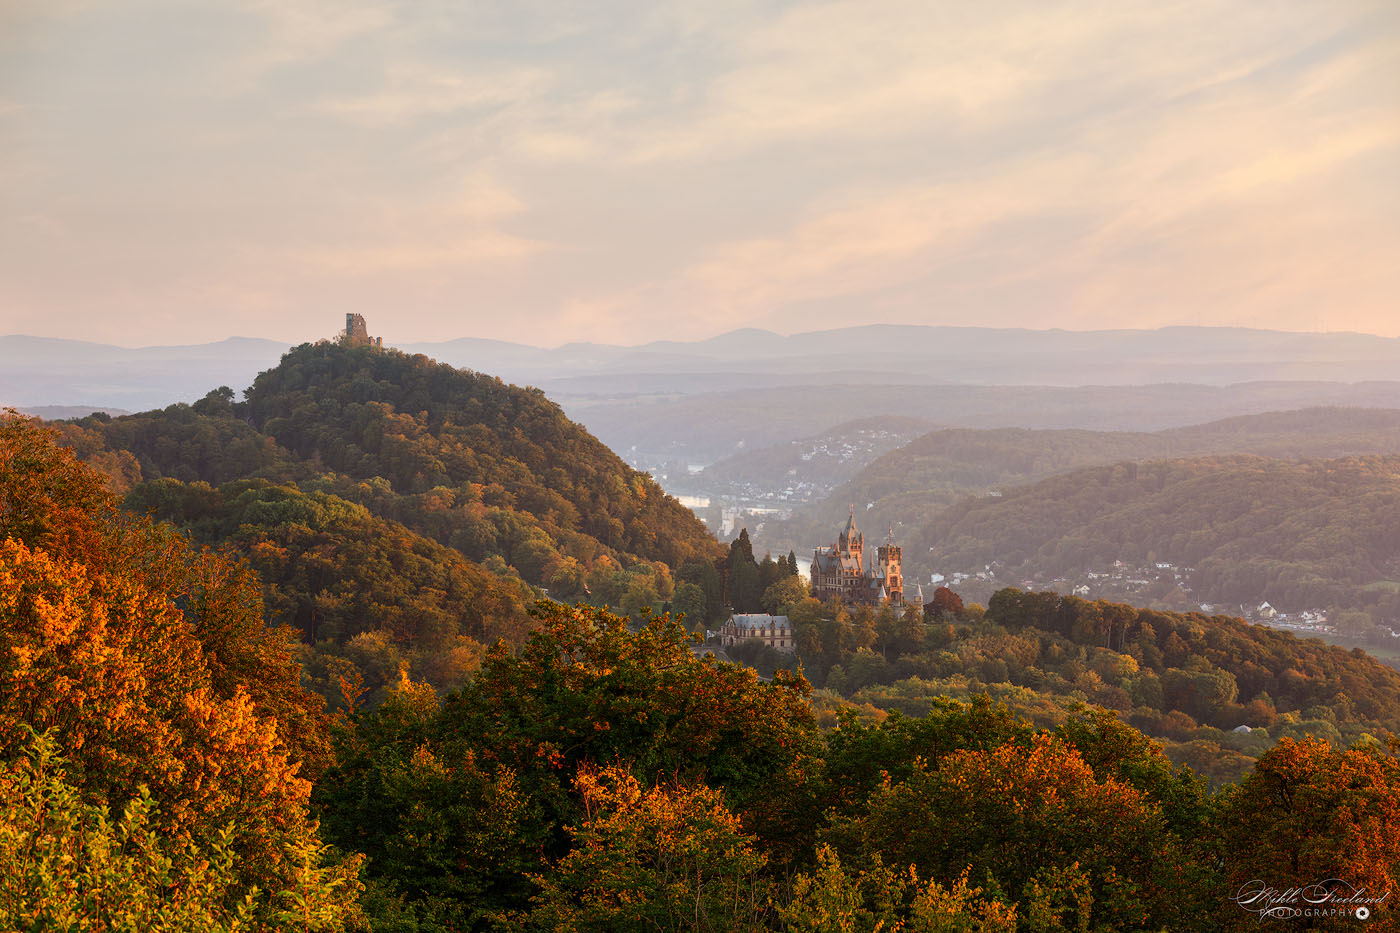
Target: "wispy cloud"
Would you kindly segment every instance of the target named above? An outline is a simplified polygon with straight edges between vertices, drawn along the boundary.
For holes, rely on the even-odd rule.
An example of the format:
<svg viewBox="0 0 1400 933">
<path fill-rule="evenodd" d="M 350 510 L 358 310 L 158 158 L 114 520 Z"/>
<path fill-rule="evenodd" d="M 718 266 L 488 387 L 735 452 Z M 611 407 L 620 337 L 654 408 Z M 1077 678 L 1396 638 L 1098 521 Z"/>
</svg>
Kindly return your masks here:
<svg viewBox="0 0 1400 933">
<path fill-rule="evenodd" d="M 271 69 L 292 65 L 322 62 L 353 40 L 386 32 L 396 24 L 396 4 L 382 0 L 234 0 L 237 9 L 251 17 L 257 30 L 257 37 L 227 62 L 229 76 L 239 82 L 239 88 L 245 90 L 264 78 Z"/>
<path fill-rule="evenodd" d="M 118 307 L 202 332 L 221 318 L 180 313 L 189 303 L 277 315 L 319 334 L 322 308 L 396 306 L 405 336 L 548 334 L 548 341 L 704 334 L 740 324 L 796 329 L 868 319 L 1076 326 L 1238 323 L 1399 331 L 1400 183 L 1400 9 L 1385 0 L 1243 4 L 1228 0 L 930 3 L 925 0 L 570 4 L 548 0 L 473 6 L 442 0 L 224 0 L 181 8 L 156 0 L 42 6 L 21 0 L 0 86 L 0 316 L 0 330 L 104 327 L 90 309 Z"/>
<path fill-rule="evenodd" d="M 478 73 L 467 73 L 451 67 L 430 67 L 415 64 L 391 66 L 383 87 L 367 95 L 331 98 L 320 105 L 330 113 L 372 126 L 388 126 L 426 117 L 441 118 L 464 112 L 528 101 L 550 87 L 553 81 L 551 73 L 545 68 L 514 67 Z"/>
</svg>

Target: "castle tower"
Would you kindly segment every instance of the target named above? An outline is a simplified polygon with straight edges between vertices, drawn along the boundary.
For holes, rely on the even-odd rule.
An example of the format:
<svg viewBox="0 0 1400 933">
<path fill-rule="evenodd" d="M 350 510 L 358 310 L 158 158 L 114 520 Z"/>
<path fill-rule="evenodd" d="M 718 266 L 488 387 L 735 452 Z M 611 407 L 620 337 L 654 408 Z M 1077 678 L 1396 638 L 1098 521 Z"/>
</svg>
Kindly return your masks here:
<svg viewBox="0 0 1400 933">
<path fill-rule="evenodd" d="M 814 549 L 810 573 L 812 595 L 819 599 L 841 598 L 849 604 L 878 606 L 886 600 L 897 610 L 905 607 L 905 597 L 901 548 L 894 544 L 892 525 L 887 541 L 876 549 L 867 569 L 864 559 L 864 539 L 854 520 L 854 508 L 852 504 L 846 525 L 839 533 L 835 544 Z M 916 599 L 922 599 L 916 584 Z"/>
<path fill-rule="evenodd" d="M 355 313 L 346 313 L 346 325 L 343 337 L 344 342 L 350 346 L 369 346 L 382 347 L 382 338 L 375 338 L 368 335 L 366 320 L 362 315 Z"/>
<path fill-rule="evenodd" d="M 904 604 L 904 592 L 902 572 L 902 548 L 893 543 L 892 525 L 886 543 L 878 547 L 876 569 L 891 605 L 898 607 Z"/>
<path fill-rule="evenodd" d="M 366 322 L 362 315 L 354 313 L 346 313 L 345 335 L 347 342 L 353 345 L 361 345 L 369 342 Z"/>
</svg>

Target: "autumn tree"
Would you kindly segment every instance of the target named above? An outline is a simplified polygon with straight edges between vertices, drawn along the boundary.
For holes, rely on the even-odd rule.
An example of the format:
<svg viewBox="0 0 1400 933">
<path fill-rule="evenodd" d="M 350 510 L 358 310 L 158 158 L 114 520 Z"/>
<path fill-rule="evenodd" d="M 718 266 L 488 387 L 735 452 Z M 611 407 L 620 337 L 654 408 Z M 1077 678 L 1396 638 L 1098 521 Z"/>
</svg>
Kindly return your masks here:
<svg viewBox="0 0 1400 933">
<path fill-rule="evenodd" d="M 1028 744 L 1034 731 L 1006 707 L 981 694 L 964 703 L 945 697 L 936 698 L 928 715 L 916 718 L 894 713 L 880 723 L 862 723 L 850 708 L 839 713 L 839 728 L 827 735 L 826 774 L 828 802 L 847 815 L 862 813 L 871 794 L 887 779 L 898 783 L 910 779 L 922 766 L 935 765 L 952 752 L 969 749 L 986 750 L 1005 744 Z"/>
<path fill-rule="evenodd" d="M 501 645 L 492 651 L 472 685 L 446 702 L 443 715 L 445 734 L 476 743 L 484 759 L 515 769 L 533 795 L 558 803 L 571 797 L 558 777 L 571 775 L 585 762 L 630 761 L 639 775 L 669 774 L 722 788 L 767 846 L 797 831 L 804 819 L 801 801 L 812 792 L 819 749 L 813 717 L 804 700 L 809 689 L 803 678 L 787 675 L 762 684 L 749 669 L 694 658 L 686 631 L 671 619 L 654 617 L 638 632 L 629 632 L 622 619 L 600 610 L 540 603 L 535 610 L 540 627 L 518 654 Z"/>
<path fill-rule="evenodd" d="M 539 627 L 519 650 L 498 643 L 470 684 L 445 700 L 440 711 L 403 719 L 398 712 L 361 715 L 355 725 L 354 754 L 328 772 L 319 797 L 332 838 L 351 848 L 364 846 L 371 856 L 370 874 L 397 892 L 445 890 L 456 882 L 454 875 L 476 873 L 483 828 L 447 833 L 433 865 L 377 855 L 397 846 L 408 852 L 413 838 L 395 812 L 400 799 L 384 774 L 415 773 L 414 756 L 477 775 L 462 786 L 482 806 L 490 806 L 481 781 L 511 779 L 511 792 L 527 803 L 513 811 L 512 851 L 522 858 L 555 861 L 565 858 L 578 842 L 565 827 L 583 827 L 588 811 L 577 777 L 588 770 L 622 763 L 646 787 L 665 781 L 712 788 L 755 840 L 756 849 L 775 864 L 789 864 L 809 852 L 821 814 L 818 800 L 821 751 L 805 679 L 781 672 L 766 684 L 751 669 L 694 657 L 686 629 L 667 617 L 650 617 L 640 631 L 629 631 L 626 619 L 596 608 L 542 602 L 535 609 Z M 478 901 L 482 910 L 520 911 L 529 903 L 522 887 L 492 880 Z M 419 797 L 425 818 L 451 796 L 434 803 Z M 445 826 L 465 817 L 446 814 Z"/>
<path fill-rule="evenodd" d="M 935 764 L 916 759 L 904 781 L 885 780 L 869 797 L 867 815 L 836 820 L 829 835 L 846 857 L 865 861 L 879 851 L 890 864 L 915 865 L 920 874 L 952 879 L 967 868 L 974 879 L 986 879 L 1019 904 L 1018 914 L 1042 917 L 1035 929 L 1131 929 L 1186 928 L 1192 908 L 1167 893 L 1179 886 L 1183 856 L 1180 841 L 1168 830 L 1159 805 L 1137 789 L 1113 777 L 1098 778 L 1076 750 L 1043 733 L 1027 744 L 1011 743 L 953 751 Z"/>
<path fill-rule="evenodd" d="M 1216 836 L 1225 868 L 1228 894 L 1232 896 L 1252 882 L 1260 881 L 1281 891 L 1338 879 L 1348 894 L 1351 888 L 1364 889 L 1373 896 L 1400 889 L 1400 762 L 1392 749 L 1373 741 L 1342 751 L 1315 740 L 1295 741 L 1286 737 L 1264 755 L 1240 785 L 1225 792 L 1218 817 Z M 1257 914 L 1245 912 L 1231 902 L 1220 920 L 1240 929 L 1257 927 Z M 1393 922 L 1394 906 L 1388 903 L 1375 909 L 1375 920 Z"/>
<path fill-rule="evenodd" d="M 793 606 L 809 597 L 809 586 L 805 578 L 795 575 L 787 575 L 782 577 L 764 591 L 762 601 L 764 611 L 773 614 L 784 614 Z"/>
<path fill-rule="evenodd" d="M 72 782 L 67 764 L 51 734 L 35 735 L 16 758 L 0 766 L 0 924 L 5 929 L 119 931 L 123 933 L 183 933 L 190 930 L 229 933 L 239 930 L 339 929 L 346 916 L 345 905 L 335 898 L 308 896 L 305 876 L 292 886 L 255 897 L 241 882 L 233 825 L 203 841 L 164 830 L 158 803 L 145 788 L 138 788 L 118 814 L 88 800 Z M 293 861 L 320 862 L 323 847 L 309 838 L 286 853 Z"/>
<path fill-rule="evenodd" d="M 470 748 L 433 743 L 441 701 L 432 689 L 403 675 L 378 708 L 360 713 L 336 729 L 336 764 L 315 788 L 326 834 L 344 847 L 368 855 L 366 908 L 377 921 L 411 922 L 425 929 L 462 929 L 486 923 L 494 906 L 523 901 L 531 891 L 526 874 L 540 867 L 538 859 L 520 843 L 521 824 L 530 805 L 511 770 L 482 764 Z"/>
<path fill-rule="evenodd" d="M 1165 754 L 1161 744 L 1122 722 L 1109 710 L 1081 706 L 1053 731 L 1056 736 L 1075 750 L 1099 780 L 1112 778 L 1132 786 L 1160 806 L 1168 827 L 1183 841 L 1201 840 L 1208 836 L 1214 809 L 1204 781 L 1189 768 L 1175 767 Z"/>
<path fill-rule="evenodd" d="M 924 608 L 925 616 L 931 621 L 941 621 L 950 617 L 959 616 L 964 612 L 964 606 L 963 601 L 959 595 L 946 586 L 939 586 L 934 591 L 931 598 Z"/>
<path fill-rule="evenodd" d="M 573 779 L 584 810 L 580 824 L 567 829 L 574 843 L 566 855 L 537 879 L 540 886 L 529 921 L 539 929 L 576 931 L 649 929 L 707 931 L 762 930 L 771 884 L 759 874 L 767 861 L 716 789 L 664 781 L 648 788 L 620 764 L 601 768 L 585 767 Z"/>
<path fill-rule="evenodd" d="M 354 913 L 356 860 L 326 860 L 307 810 L 309 783 L 298 771 L 324 765 L 324 736 L 319 701 L 300 692 L 285 635 L 262 627 L 260 593 L 251 575 L 147 522 L 118 515 L 101 482 L 35 423 L 12 415 L 0 420 L 0 758 L 14 760 L 34 731 L 53 736 L 70 758 L 74 783 L 90 803 L 120 811 L 143 786 L 154 803 L 149 815 L 159 833 L 188 836 L 198 848 L 229 838 L 240 891 L 302 889 L 307 910 L 322 917 L 315 928 L 336 928 Z M 264 898 L 256 907 L 266 918 L 274 906 Z"/>
<path fill-rule="evenodd" d="M 826 933 L 831 930 L 846 933 L 1016 933 L 1016 909 L 986 896 L 981 888 L 969 884 L 967 871 L 945 886 L 936 880 L 922 881 L 913 866 L 904 871 L 885 866 L 878 853 L 873 856 L 869 868 L 852 872 L 842 867 L 839 855 L 830 845 L 818 848 L 816 870 L 795 875 L 789 899 L 777 909 L 784 930 L 794 933 Z"/>
</svg>

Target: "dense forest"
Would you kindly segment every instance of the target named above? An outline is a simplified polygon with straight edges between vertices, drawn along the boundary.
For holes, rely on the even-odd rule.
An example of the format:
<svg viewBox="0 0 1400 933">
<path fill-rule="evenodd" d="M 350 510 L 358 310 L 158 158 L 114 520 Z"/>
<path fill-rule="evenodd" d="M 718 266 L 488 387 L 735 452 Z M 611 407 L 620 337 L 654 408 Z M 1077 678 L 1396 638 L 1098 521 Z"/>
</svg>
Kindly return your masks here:
<svg viewBox="0 0 1400 933">
<path fill-rule="evenodd" d="M 877 720 L 890 712 L 923 716 L 944 697 L 993 696 L 1040 726 L 1055 727 L 1085 703 L 1109 710 L 1163 744 L 1169 756 L 1218 784 L 1237 780 L 1278 738 L 1321 738 L 1342 746 L 1400 730 L 1400 674 L 1358 649 L 1349 651 L 1229 617 L 1164 612 L 1055 594 L 1007 589 L 997 592 L 986 607 L 964 604 L 955 593 L 940 587 L 921 612 L 843 606 L 791 594 L 781 606 L 791 619 L 803 672 L 818 689 L 814 703 L 825 723 L 832 724 L 836 710 L 850 706 Z M 731 651 L 766 674 L 794 661 L 762 646 L 738 645 Z"/>
<path fill-rule="evenodd" d="M 269 619 L 296 628 L 307 646 L 300 650 L 311 680 L 333 704 L 340 704 L 339 678 L 348 676 L 377 699 L 406 665 L 411 675 L 444 689 L 460 684 L 498 637 L 518 644 L 530 627 L 525 608 L 540 594 L 612 605 L 630 614 L 669 608 L 676 584 L 671 568 L 686 568 L 692 579 L 702 579 L 724 553 L 695 516 L 566 417 L 542 393 L 390 350 L 323 343 L 293 348 L 277 367 L 260 375 L 241 402 L 225 387 L 192 404 L 118 418 L 96 416 L 57 426 L 64 444 L 105 474 L 128 508 L 186 529 L 200 544 L 226 546 L 250 562 L 264 583 Z M 683 593 L 697 622 L 723 612 L 721 585 Z"/>
<path fill-rule="evenodd" d="M 126 508 L 183 526 L 200 545 L 220 546 L 245 558 L 265 585 L 264 609 L 271 623 L 287 625 L 303 635 L 298 651 L 312 686 L 335 705 L 341 702 L 340 678 L 357 683 L 374 703 L 398 678 L 401 667 L 442 691 L 459 685 L 498 638 L 519 644 L 531 626 L 526 607 L 537 597 L 519 578 L 490 572 L 454 550 L 336 496 L 258 480 L 237 480 L 218 487 L 166 479 L 140 485 L 126 497 Z"/>
<path fill-rule="evenodd" d="M 863 522 L 873 528 L 893 524 L 902 534 L 936 523 L 942 511 L 966 498 L 1005 490 L 1080 469 L 1119 462 L 1247 453 L 1277 459 L 1324 459 L 1377 454 L 1400 454 L 1400 411 L 1385 409 L 1313 408 L 1228 418 L 1203 424 L 1152 432 L 959 428 L 930 432 L 876 459 L 823 501 L 800 508 L 788 522 L 766 523 L 763 544 L 784 550 L 827 540 L 844 519 L 848 504 L 869 507 Z M 927 570 L 921 561 L 914 569 Z"/>
<path fill-rule="evenodd" d="M 398 612 L 398 586 L 430 588 L 442 618 L 479 581 L 446 550 L 424 550 L 407 529 L 335 494 L 262 480 L 163 481 L 139 488 L 145 506 L 182 515 L 192 534 L 215 541 L 250 536 L 265 553 L 240 561 L 121 505 L 106 481 L 32 420 L 0 420 L 0 908 L 5 928 L 101 930 L 788 930 L 1012 931 L 1257 929 L 1263 907 L 1248 896 L 1258 882 L 1283 890 L 1326 880 L 1338 896 L 1366 892 L 1328 917 L 1295 915 L 1306 928 L 1350 929 L 1357 905 L 1372 909 L 1374 929 L 1394 928 L 1390 902 L 1373 900 L 1400 883 L 1400 745 L 1381 726 L 1395 718 L 1396 685 L 1365 659 L 1221 620 L 1160 614 L 1007 590 L 982 612 L 940 591 L 928 614 L 871 620 L 877 640 L 846 660 L 837 619 L 826 682 L 867 654 L 892 663 L 971 640 L 1016 678 L 1068 678 L 1077 648 L 1086 648 L 1075 688 L 1101 707 L 1075 706 L 1050 725 L 1022 715 L 971 682 L 967 700 L 928 697 L 914 715 L 824 704 L 801 673 L 756 670 L 696 655 L 684 626 L 643 612 L 641 623 L 594 607 L 537 601 L 527 635 L 494 643 L 456 690 L 434 689 L 404 665 L 375 698 L 352 676 L 336 674 L 343 701 L 334 716 L 302 683 L 297 630 L 263 623 L 281 594 L 252 573 L 289 574 L 281 559 L 314 564 L 382 533 L 402 575 L 352 611 L 328 601 L 319 624 L 349 635 L 363 611 L 410 643 L 433 630 L 433 613 Z M 1278 738 L 1232 785 L 1213 787 L 1129 723 L 1116 690 L 1151 710 L 1155 675 L 1161 706 L 1218 726 L 1271 713 Z M 758 598 L 804 603 L 789 559 L 757 561 L 740 545 L 720 563 L 774 579 Z M 1289 730 L 1291 712 L 1337 722 L 1332 744 Z M 821 616 L 804 621 L 804 653 L 825 660 Z M 367 578 L 331 595 L 353 601 Z"/>
<path fill-rule="evenodd" d="M 294 347 L 274 369 L 261 373 L 240 403 L 229 388 L 216 389 L 198 403 L 114 419 L 88 418 L 71 429 L 71 442 L 85 457 L 103 454 L 126 465 L 125 481 L 169 478 L 218 484 L 238 479 L 262 478 L 285 482 L 316 480 L 385 516 L 402 520 L 477 560 L 493 552 L 513 563 L 514 549 L 548 548 L 552 553 L 535 555 L 529 582 L 546 582 L 546 570 L 567 557 L 588 562 L 600 554 L 677 564 L 692 556 L 713 555 L 714 545 L 702 524 L 645 475 L 635 472 L 537 391 L 395 351 L 324 343 Z M 512 537 L 484 526 L 477 511 L 493 508 L 512 512 L 524 527 Z M 133 476 L 123 452 L 130 454 L 140 471 Z"/>
</svg>

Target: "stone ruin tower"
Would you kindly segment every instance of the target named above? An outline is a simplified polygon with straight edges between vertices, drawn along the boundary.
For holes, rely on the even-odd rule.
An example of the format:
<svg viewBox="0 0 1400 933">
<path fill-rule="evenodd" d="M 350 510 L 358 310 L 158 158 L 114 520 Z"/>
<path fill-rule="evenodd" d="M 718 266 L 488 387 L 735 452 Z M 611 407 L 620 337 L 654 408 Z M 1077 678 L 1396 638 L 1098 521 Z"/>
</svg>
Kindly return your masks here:
<svg viewBox="0 0 1400 933">
<path fill-rule="evenodd" d="M 344 342 L 350 346 L 371 346 L 383 348 L 382 337 L 370 337 L 368 333 L 365 319 L 362 315 L 354 313 L 347 313 L 345 330 L 343 336 Z"/>
</svg>

